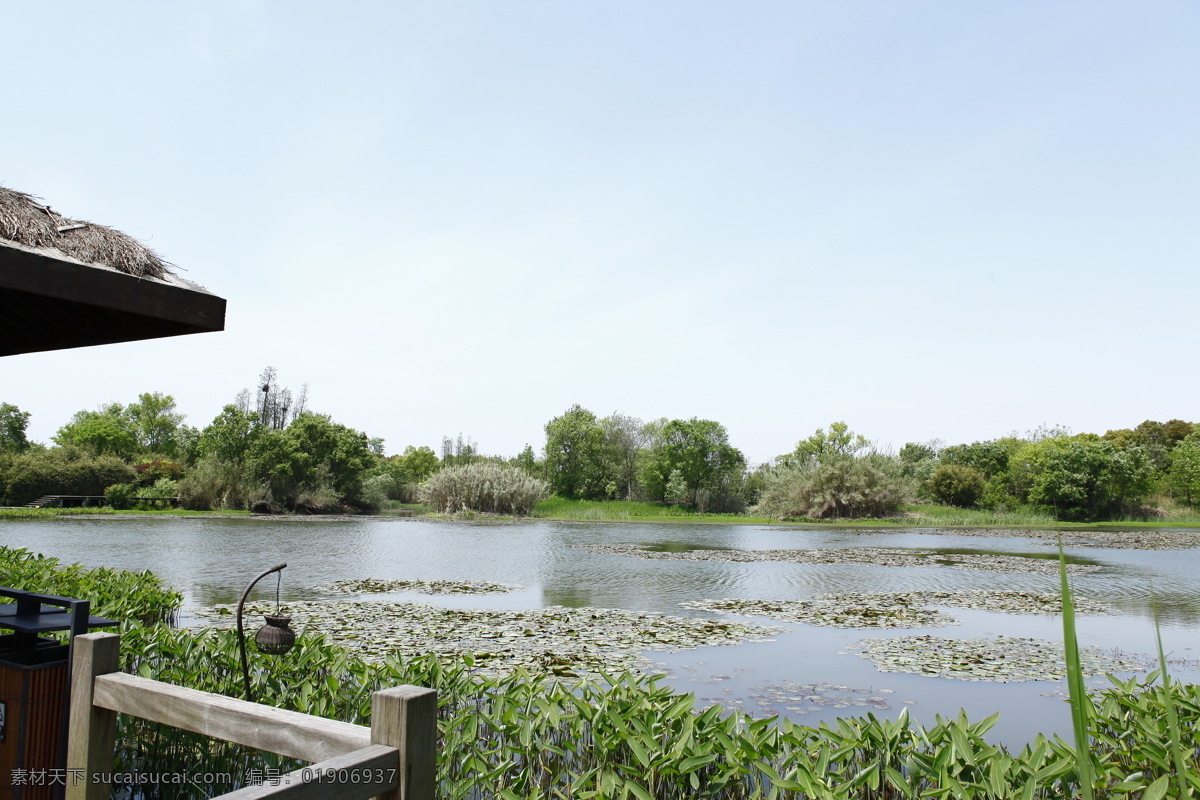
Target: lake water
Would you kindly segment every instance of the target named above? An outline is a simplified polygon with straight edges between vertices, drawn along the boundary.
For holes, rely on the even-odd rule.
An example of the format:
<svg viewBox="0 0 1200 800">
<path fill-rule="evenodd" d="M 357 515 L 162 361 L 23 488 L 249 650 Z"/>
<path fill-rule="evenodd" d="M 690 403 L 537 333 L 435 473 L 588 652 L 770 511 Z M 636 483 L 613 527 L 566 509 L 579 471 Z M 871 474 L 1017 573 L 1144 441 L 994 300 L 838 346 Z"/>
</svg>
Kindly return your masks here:
<svg viewBox="0 0 1200 800">
<path fill-rule="evenodd" d="M 573 545 L 633 543 L 674 548 L 790 549 L 873 547 L 1046 557 L 1057 553 L 1048 543 L 1024 538 L 938 535 L 911 529 L 874 534 L 745 526 L 537 521 L 503 524 L 432 522 L 414 518 L 292 519 L 253 518 L 231 519 L 167 518 L 0 521 L 0 543 L 90 565 L 153 571 L 185 595 L 185 610 L 203 605 L 235 602 L 247 583 L 262 570 L 286 560 L 282 589 L 284 599 L 309 599 L 308 588 L 334 580 L 363 578 L 480 580 L 523 585 L 527 591 L 487 596 L 371 595 L 370 599 L 401 599 L 452 607 L 521 609 L 560 605 L 652 611 L 683 616 L 710 615 L 679 607 L 682 602 L 706 599 L 800 600 L 827 593 L 976 589 L 1056 592 L 1058 576 L 959 569 L 945 566 L 900 567 L 680 561 L 588 553 Z M 1004 683 L 950 680 L 881 671 L 846 647 L 864 639 L 922 634 L 956 638 L 1007 635 L 1062 641 L 1060 618 L 950 609 L 961 624 L 949 627 L 899 630 L 846 630 L 790 624 L 772 641 L 652 655 L 675 686 L 704 700 L 730 703 L 756 714 L 782 713 L 807 724 L 868 711 L 892 717 L 905 708 L 920 722 L 966 710 L 974 720 L 1003 711 L 992 739 L 1018 745 L 1038 731 L 1068 733 L 1070 722 L 1060 682 L 1038 681 Z M 1174 660 L 1173 674 L 1184 681 L 1200 680 L 1200 549 L 1147 551 L 1068 547 L 1071 560 L 1101 565 L 1103 569 L 1071 579 L 1078 594 L 1116 607 L 1117 616 L 1078 618 L 1080 644 L 1151 657 L 1155 650 L 1152 601 L 1158 602 L 1164 644 Z M 785 697 L 820 693 L 824 705 L 797 713 Z M 264 580 L 255 596 L 273 596 L 275 580 Z"/>
</svg>

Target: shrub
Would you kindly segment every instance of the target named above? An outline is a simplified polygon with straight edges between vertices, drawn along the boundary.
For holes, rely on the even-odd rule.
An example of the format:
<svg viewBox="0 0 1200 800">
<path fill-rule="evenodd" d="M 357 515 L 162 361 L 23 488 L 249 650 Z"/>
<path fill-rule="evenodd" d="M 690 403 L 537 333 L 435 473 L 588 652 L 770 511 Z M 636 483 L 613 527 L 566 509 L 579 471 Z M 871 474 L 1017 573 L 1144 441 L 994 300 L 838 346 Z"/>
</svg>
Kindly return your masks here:
<svg viewBox="0 0 1200 800">
<path fill-rule="evenodd" d="M 114 484 L 131 483 L 136 479 L 136 473 L 125 463 L 113 456 L 92 457 L 77 448 L 64 447 L 50 450 L 30 452 L 10 459 L 0 479 L 0 484 L 6 487 L 1 505 L 18 506 L 27 504 L 43 496 L 52 494 L 101 496 L 107 487 Z"/>
<path fill-rule="evenodd" d="M 105 502 L 106 505 L 116 510 L 123 510 L 131 508 L 133 503 L 133 499 L 136 489 L 136 484 L 115 484 L 105 488 L 104 492 Z"/>
<path fill-rule="evenodd" d="M 301 513 L 312 514 L 333 513 L 339 510 L 339 504 L 340 496 L 330 483 L 322 483 L 302 490 L 295 499 L 294 510 Z"/>
<path fill-rule="evenodd" d="M 444 469 L 432 476 L 421 488 L 420 495 L 421 501 L 442 513 L 455 513 L 465 510 L 489 513 L 525 516 L 530 514 L 535 505 L 550 495 L 550 485 L 545 481 L 530 476 L 518 467 L 490 462 L 481 462 Z"/>
<path fill-rule="evenodd" d="M 365 480 L 360 488 L 360 496 L 363 503 L 370 508 L 379 509 L 389 498 L 389 488 L 396 482 L 390 474 L 378 474 Z"/>
<path fill-rule="evenodd" d="M 755 513 L 780 519 L 795 517 L 829 518 L 880 517 L 895 511 L 913 497 L 915 488 L 911 479 L 905 476 L 901 465 L 895 460 L 877 452 L 861 458 L 844 456 L 780 468 L 767 476 L 764 489 Z"/>
<path fill-rule="evenodd" d="M 982 472 L 972 467 L 955 464 L 944 464 L 935 469 L 927 482 L 928 489 L 935 499 L 945 504 L 961 507 L 968 507 L 976 505 L 982 496 L 985 488 L 985 478 Z"/>
<path fill-rule="evenodd" d="M 154 482 L 152 486 L 137 490 L 137 495 L 141 497 L 160 499 L 174 499 L 178 494 L 179 482 L 170 478 L 164 477 Z"/>
<path fill-rule="evenodd" d="M 151 486 L 161 479 L 165 478 L 177 480 L 183 476 L 184 470 L 180 463 L 172 461 L 156 460 L 137 464 L 132 467 L 137 474 L 139 483 L 145 486 Z"/>
</svg>

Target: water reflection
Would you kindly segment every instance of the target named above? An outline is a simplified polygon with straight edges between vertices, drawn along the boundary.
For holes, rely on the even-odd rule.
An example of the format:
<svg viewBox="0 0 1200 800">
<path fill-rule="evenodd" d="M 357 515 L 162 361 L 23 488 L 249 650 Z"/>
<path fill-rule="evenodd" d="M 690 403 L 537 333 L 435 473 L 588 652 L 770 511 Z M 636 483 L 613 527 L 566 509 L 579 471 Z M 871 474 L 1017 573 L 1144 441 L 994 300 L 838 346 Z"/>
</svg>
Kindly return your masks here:
<svg viewBox="0 0 1200 800">
<path fill-rule="evenodd" d="M 699 544 L 683 541 L 663 541 L 659 542 L 645 542 L 641 544 L 644 549 L 651 552 L 678 553 L 709 550 L 718 551 L 726 551 L 736 549 L 731 547 L 706 544 Z"/>
<path fill-rule="evenodd" d="M 947 558 L 960 555 L 983 555 L 1004 556 L 1049 561 L 1055 564 L 1059 563 L 1059 556 L 1057 552 L 1014 552 L 1010 550 L 979 548 L 968 549 L 959 547 L 928 547 L 928 551 Z M 1104 566 L 1104 562 L 1074 553 L 1064 553 L 1064 559 L 1068 565 Z"/>
</svg>

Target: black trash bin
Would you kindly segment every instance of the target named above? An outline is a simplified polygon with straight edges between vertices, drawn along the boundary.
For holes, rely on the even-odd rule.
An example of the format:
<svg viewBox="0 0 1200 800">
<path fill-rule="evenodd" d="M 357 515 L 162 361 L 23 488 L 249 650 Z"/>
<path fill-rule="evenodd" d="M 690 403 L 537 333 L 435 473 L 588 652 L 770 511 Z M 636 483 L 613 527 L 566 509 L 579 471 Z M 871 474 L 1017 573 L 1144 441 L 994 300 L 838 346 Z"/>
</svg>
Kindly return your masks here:
<svg viewBox="0 0 1200 800">
<path fill-rule="evenodd" d="M 0 629 L 13 631 L 0 637 L 0 796 L 21 800 L 54 800 L 62 797 L 71 778 L 66 771 L 66 739 L 69 703 L 70 640 L 92 628 L 118 625 L 116 621 L 90 616 L 90 603 L 84 600 L 46 595 L 0 587 L 0 598 L 9 598 L 11 602 L 0 602 Z M 65 643 L 41 634 L 68 630 L 69 636 Z"/>
</svg>

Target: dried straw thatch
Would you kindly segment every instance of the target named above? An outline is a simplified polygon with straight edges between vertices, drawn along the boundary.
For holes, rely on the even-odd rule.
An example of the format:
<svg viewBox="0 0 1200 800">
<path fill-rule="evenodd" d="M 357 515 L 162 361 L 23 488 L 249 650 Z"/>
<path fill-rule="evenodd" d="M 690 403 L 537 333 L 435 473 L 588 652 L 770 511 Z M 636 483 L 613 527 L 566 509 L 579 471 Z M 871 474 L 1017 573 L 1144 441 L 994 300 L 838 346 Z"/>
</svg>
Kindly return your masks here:
<svg viewBox="0 0 1200 800">
<path fill-rule="evenodd" d="M 101 225 L 66 218 L 28 194 L 0 187 L 0 237 L 31 248 L 53 250 L 68 257 L 85 263 L 106 266 L 137 277 L 163 278 L 167 271 L 167 265 L 157 254 L 124 233 Z"/>
</svg>

